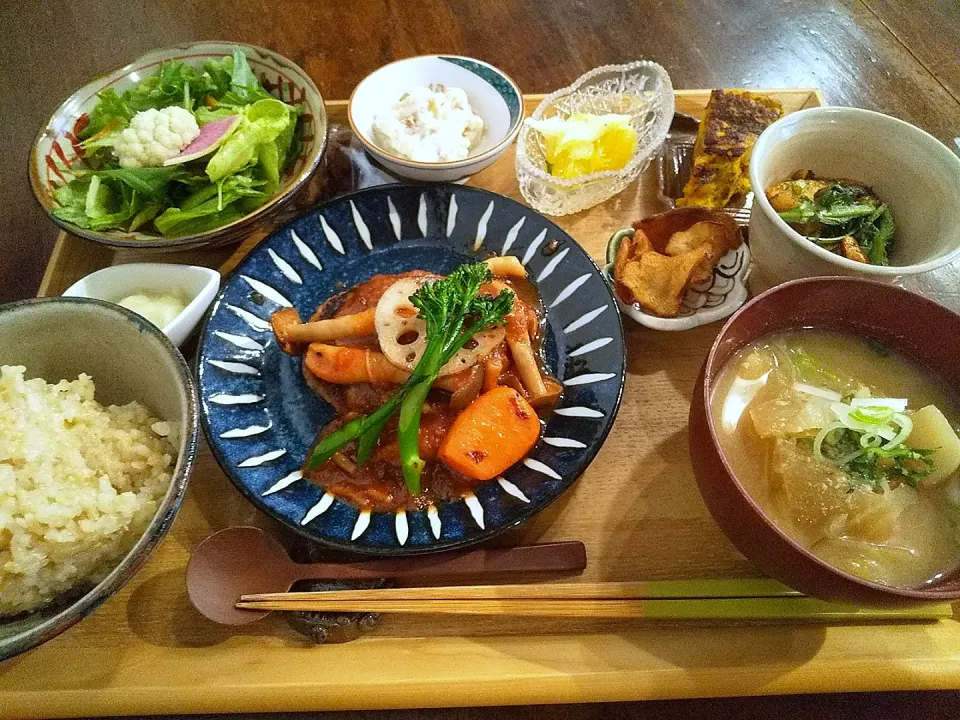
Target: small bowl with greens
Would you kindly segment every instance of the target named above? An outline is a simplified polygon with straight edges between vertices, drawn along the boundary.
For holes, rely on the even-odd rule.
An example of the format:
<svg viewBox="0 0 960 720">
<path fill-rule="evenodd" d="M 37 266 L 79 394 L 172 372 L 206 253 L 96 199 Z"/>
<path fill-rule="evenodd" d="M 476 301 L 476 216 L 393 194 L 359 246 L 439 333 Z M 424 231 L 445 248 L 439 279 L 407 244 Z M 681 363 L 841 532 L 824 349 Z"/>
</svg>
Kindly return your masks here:
<svg viewBox="0 0 960 720">
<path fill-rule="evenodd" d="M 866 278 L 892 283 L 902 277 L 932 270 L 960 257 L 960 159 L 935 137 L 899 119 L 862 109 L 839 107 L 819 107 L 792 113 L 768 127 L 757 140 L 750 158 L 750 176 L 755 195 L 748 232 L 753 263 L 751 282 L 754 290 L 801 277 L 843 275 Z"/>
<path fill-rule="evenodd" d="M 153 51 L 124 67 L 99 77 L 72 95 L 56 111 L 38 135 L 30 156 L 30 177 L 35 196 L 54 221 L 69 232 L 113 247 L 180 249 L 238 241 L 264 223 L 304 185 L 319 163 L 325 147 L 327 124 L 323 100 L 310 77 L 294 63 L 264 48 L 225 42 L 204 42 Z"/>
</svg>

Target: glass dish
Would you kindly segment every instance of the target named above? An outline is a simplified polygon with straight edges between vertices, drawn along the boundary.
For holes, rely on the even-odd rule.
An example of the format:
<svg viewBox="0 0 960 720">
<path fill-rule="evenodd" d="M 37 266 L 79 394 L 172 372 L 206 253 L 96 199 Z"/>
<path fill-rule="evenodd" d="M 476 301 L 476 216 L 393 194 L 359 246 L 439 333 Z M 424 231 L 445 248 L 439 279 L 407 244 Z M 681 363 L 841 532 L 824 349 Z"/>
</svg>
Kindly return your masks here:
<svg viewBox="0 0 960 720">
<path fill-rule="evenodd" d="M 636 61 L 628 64 L 603 66 L 588 72 L 571 85 L 551 93 L 540 104 L 531 116 L 537 120 L 554 116 L 567 117 L 576 113 L 608 114 L 617 113 L 629 115 L 631 125 L 637 133 L 637 147 L 631 160 L 621 170 L 597 172 L 577 178 L 562 179 L 549 174 L 540 134 L 524 123 L 519 135 L 516 156 L 516 171 L 521 192 L 527 203 L 540 212 L 555 216 L 575 213 L 600 203 L 621 191 L 645 169 L 666 137 L 674 112 L 674 94 L 669 75 L 660 65 L 649 61 Z"/>
</svg>

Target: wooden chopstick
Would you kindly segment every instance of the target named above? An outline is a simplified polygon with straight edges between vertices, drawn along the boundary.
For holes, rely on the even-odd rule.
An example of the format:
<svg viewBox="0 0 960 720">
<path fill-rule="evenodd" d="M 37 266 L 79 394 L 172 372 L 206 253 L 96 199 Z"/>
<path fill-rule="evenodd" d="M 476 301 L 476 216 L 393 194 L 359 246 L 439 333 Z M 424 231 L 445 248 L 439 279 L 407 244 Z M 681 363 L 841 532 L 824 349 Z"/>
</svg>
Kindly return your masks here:
<svg viewBox="0 0 960 720">
<path fill-rule="evenodd" d="M 654 620 L 803 621 L 929 621 L 952 617 L 952 606 L 944 604 L 904 609 L 868 609 L 833 604 L 807 597 L 788 597 L 758 598 L 640 599 L 596 599 L 546 600 L 542 599 L 404 600 L 327 600 L 238 602 L 236 607 L 263 610 L 330 612 L 368 612 L 429 615 L 434 614 L 565 617 L 621 619 L 630 618 Z"/>
<path fill-rule="evenodd" d="M 663 599 L 773 597 L 802 597 L 800 593 L 772 579 L 758 578 L 754 579 L 678 580 L 635 582 L 526 584 L 393 588 L 389 589 L 270 593 L 242 595 L 241 602 L 300 602 L 318 600 L 327 601 L 383 601 L 538 599 L 568 600 L 579 599 Z"/>
<path fill-rule="evenodd" d="M 249 609 L 291 611 L 396 613 L 611 618 L 642 618 L 654 620 L 825 621 L 929 621 L 952 616 L 953 610 L 950 604 L 931 605 L 905 609 L 873 609 L 834 604 L 807 597 L 771 579 L 676 580 L 640 582 L 572 583 L 399 588 L 318 592 L 273 593 L 243 596 L 235 606 Z"/>
</svg>

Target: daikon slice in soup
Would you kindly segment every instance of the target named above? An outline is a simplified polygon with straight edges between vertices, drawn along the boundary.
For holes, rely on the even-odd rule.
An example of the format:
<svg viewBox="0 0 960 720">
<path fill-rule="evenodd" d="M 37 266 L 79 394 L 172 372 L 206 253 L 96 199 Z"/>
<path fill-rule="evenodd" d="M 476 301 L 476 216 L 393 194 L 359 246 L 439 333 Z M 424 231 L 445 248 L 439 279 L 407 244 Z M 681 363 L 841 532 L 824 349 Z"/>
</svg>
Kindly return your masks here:
<svg viewBox="0 0 960 720">
<path fill-rule="evenodd" d="M 888 586 L 909 587 L 931 582 L 953 570 L 960 561 L 960 413 L 949 390 L 920 366 L 884 345 L 848 335 L 811 329 L 769 335 L 741 350 L 722 370 L 711 399 L 711 413 L 723 452 L 743 487 L 781 530 L 826 562 L 853 575 Z"/>
</svg>

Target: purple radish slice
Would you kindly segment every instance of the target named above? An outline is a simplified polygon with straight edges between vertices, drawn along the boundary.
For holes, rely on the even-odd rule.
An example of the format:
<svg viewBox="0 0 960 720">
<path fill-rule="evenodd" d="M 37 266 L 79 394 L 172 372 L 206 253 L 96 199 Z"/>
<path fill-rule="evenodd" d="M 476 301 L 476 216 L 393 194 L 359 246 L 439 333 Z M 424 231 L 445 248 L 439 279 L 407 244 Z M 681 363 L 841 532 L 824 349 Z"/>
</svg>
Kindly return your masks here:
<svg viewBox="0 0 960 720">
<path fill-rule="evenodd" d="M 213 121 L 202 126 L 198 136 L 176 156 L 165 161 L 163 166 L 170 166 L 185 163 L 203 157 L 217 149 L 241 120 L 241 115 L 232 115 L 221 119 Z"/>
</svg>

